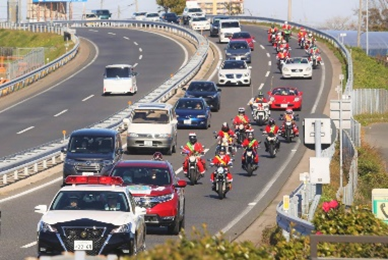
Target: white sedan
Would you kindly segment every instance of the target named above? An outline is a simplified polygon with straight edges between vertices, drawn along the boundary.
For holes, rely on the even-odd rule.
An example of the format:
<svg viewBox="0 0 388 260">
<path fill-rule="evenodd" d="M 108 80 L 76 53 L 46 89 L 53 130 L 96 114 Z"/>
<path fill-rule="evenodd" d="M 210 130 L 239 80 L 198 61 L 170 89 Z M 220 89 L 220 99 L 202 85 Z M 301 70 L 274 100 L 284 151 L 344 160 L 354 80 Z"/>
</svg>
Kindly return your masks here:
<svg viewBox="0 0 388 260">
<path fill-rule="evenodd" d="M 147 13 L 143 19 L 145 21 L 155 21 L 153 22 L 161 21 L 161 19 L 158 13 L 154 12 L 151 12 Z"/>
<path fill-rule="evenodd" d="M 303 57 L 295 57 L 286 60 L 282 68 L 282 77 L 285 78 L 312 78 L 312 74 L 313 70 L 312 65 L 307 58 Z"/>
<path fill-rule="evenodd" d="M 250 86 L 251 82 L 251 66 L 248 66 L 246 62 L 242 60 L 225 60 L 221 65 L 218 70 L 218 84 L 221 85 L 245 85 Z"/>
<path fill-rule="evenodd" d="M 210 29 L 210 21 L 205 17 L 194 17 L 190 20 L 189 24 L 191 28 L 192 29 L 198 31 L 202 31 L 206 30 L 209 31 Z"/>
</svg>

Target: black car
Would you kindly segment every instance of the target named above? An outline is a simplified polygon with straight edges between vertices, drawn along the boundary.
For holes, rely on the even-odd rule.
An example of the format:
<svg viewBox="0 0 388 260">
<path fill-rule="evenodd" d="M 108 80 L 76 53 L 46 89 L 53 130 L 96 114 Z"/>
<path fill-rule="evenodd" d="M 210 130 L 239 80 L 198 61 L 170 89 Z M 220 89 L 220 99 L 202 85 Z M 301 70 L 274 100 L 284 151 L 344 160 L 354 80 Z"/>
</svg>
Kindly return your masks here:
<svg viewBox="0 0 388 260">
<path fill-rule="evenodd" d="M 161 16 L 162 20 L 166 22 L 171 23 L 179 24 L 180 22 L 180 20 L 176 13 L 172 12 L 170 13 L 165 13 Z"/>
<path fill-rule="evenodd" d="M 184 97 L 202 97 L 210 107 L 211 107 L 212 111 L 219 111 L 221 106 L 221 89 L 214 82 L 210 81 L 192 81 L 187 89 L 183 87 L 183 90 L 186 90 Z"/>
<path fill-rule="evenodd" d="M 217 16 L 213 17 L 210 27 L 210 36 L 213 37 L 218 36 L 219 30 L 219 21 L 222 19 L 229 19 L 229 17 L 227 16 Z"/>
</svg>

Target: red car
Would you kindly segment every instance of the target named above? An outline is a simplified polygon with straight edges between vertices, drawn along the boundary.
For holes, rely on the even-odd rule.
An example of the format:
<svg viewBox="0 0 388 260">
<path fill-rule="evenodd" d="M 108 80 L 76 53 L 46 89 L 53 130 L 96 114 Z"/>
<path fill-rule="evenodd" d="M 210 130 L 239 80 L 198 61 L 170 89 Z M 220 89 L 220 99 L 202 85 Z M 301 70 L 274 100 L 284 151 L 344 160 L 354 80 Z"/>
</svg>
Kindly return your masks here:
<svg viewBox="0 0 388 260">
<path fill-rule="evenodd" d="M 248 44 L 252 51 L 254 51 L 254 47 L 255 37 L 250 34 L 251 33 L 244 31 L 240 31 L 242 32 L 237 32 L 233 33 L 233 34 L 230 40 L 232 41 L 235 40 L 243 40 L 247 41 Z"/>
<path fill-rule="evenodd" d="M 290 108 L 294 110 L 301 110 L 302 106 L 302 102 L 303 92 L 294 87 L 278 87 L 268 92 L 269 98 L 270 109 L 285 109 Z"/>
<path fill-rule="evenodd" d="M 172 165 L 167 161 L 141 160 L 124 160 L 118 162 L 114 167 L 110 173 L 111 176 L 120 176 L 135 199 L 136 205 L 146 208 L 145 222 L 147 226 L 166 226 L 169 234 L 177 235 L 184 228 L 185 212 L 185 203 L 184 188 L 188 184 L 183 180 L 179 180 L 176 176 Z"/>
</svg>

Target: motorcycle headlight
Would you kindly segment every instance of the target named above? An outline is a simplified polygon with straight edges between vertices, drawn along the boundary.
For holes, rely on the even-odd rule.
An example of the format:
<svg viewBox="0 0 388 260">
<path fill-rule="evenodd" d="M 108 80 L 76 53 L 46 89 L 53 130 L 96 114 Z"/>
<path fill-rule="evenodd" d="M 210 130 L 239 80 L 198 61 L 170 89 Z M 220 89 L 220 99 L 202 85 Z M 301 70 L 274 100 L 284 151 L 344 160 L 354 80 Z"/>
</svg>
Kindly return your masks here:
<svg viewBox="0 0 388 260">
<path fill-rule="evenodd" d="M 224 173 L 224 168 L 222 167 L 218 167 L 217 172 L 217 173 L 221 174 Z"/>
<path fill-rule="evenodd" d="M 139 137 L 139 135 L 138 134 L 133 132 L 129 132 L 128 135 L 130 137 Z"/>
<path fill-rule="evenodd" d="M 57 229 L 54 227 L 53 227 L 49 224 L 43 221 L 41 221 L 40 220 L 39 231 L 44 233 L 49 232 L 57 232 Z"/>
<path fill-rule="evenodd" d="M 73 159 L 65 159 L 65 163 L 69 165 L 76 165 L 76 161 Z"/>
<path fill-rule="evenodd" d="M 111 233 L 130 233 L 131 228 L 131 224 L 126 224 L 122 225 L 114 229 L 112 229 Z"/>
<path fill-rule="evenodd" d="M 155 200 L 159 202 L 160 203 L 166 202 L 172 200 L 174 197 L 174 193 L 169 194 L 155 197 Z"/>
<path fill-rule="evenodd" d="M 197 118 L 206 118 L 206 115 L 197 115 Z"/>
</svg>

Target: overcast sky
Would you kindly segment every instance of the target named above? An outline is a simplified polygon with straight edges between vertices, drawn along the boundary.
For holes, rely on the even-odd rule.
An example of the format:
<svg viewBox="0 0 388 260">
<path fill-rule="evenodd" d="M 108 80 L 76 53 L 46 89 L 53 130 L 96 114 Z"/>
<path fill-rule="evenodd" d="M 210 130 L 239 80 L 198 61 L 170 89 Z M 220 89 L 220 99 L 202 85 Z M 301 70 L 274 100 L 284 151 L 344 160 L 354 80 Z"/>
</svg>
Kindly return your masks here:
<svg viewBox="0 0 388 260">
<path fill-rule="evenodd" d="M 316 0 L 292 0 L 292 21 L 304 23 L 307 25 L 318 25 L 333 17 L 339 16 L 344 17 L 351 17 L 355 20 L 357 19 L 353 10 L 358 9 L 359 0 L 326 0 L 322 1 Z M 73 3 L 73 16 L 75 19 L 80 17 L 84 8 L 87 11 L 100 8 L 101 4 L 104 9 L 110 9 L 113 14 L 113 18 L 117 18 L 118 10 L 120 7 L 121 18 L 129 18 L 135 10 L 134 0 L 89 0 L 85 3 Z M 288 0 L 276 0 L 276 4 L 273 4 L 275 1 L 263 0 L 245 0 L 245 11 L 246 15 L 250 15 L 276 18 L 286 20 L 288 9 Z M 157 11 L 156 0 L 138 0 L 139 10 L 148 11 Z M 7 16 L 6 7 L 7 0 L 0 0 L 0 20 L 5 20 Z M 26 0 L 22 0 L 23 19 L 24 21 L 26 10 Z"/>
</svg>

